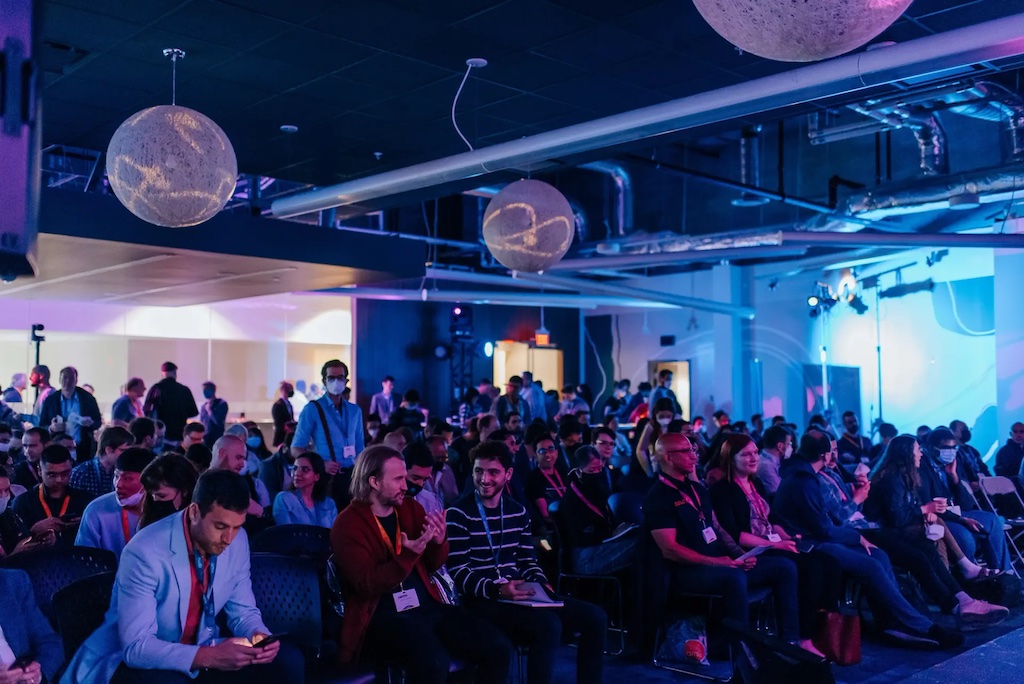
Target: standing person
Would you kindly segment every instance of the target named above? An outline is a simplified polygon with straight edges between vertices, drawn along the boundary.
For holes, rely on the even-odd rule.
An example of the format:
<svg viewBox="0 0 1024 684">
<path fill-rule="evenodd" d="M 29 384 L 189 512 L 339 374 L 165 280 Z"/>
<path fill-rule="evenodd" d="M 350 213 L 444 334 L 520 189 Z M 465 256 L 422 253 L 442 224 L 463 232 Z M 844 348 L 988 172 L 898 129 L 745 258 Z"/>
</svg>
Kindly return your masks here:
<svg viewBox="0 0 1024 684">
<path fill-rule="evenodd" d="M 76 546 L 99 548 L 110 550 L 120 557 L 122 550 L 138 529 L 145 493 L 141 480 L 142 471 L 154 460 L 154 454 L 146 448 L 134 447 L 126 450 L 117 457 L 113 479 L 114 491 L 94 499 L 85 509 L 75 542 Z"/>
<path fill-rule="evenodd" d="M 292 490 L 279 492 L 274 499 L 273 508 L 273 517 L 276 525 L 295 524 L 317 526 L 330 529 L 337 515 L 336 505 L 328 495 L 329 483 L 322 458 L 313 452 L 307 452 L 295 459 L 295 464 Z"/>
<path fill-rule="evenodd" d="M 546 684 L 552 681 L 555 652 L 565 634 L 580 634 L 576 660 L 576 680 L 581 684 L 601 684 L 603 677 L 603 653 L 607 621 L 606 613 L 596 605 L 565 597 L 563 607 L 542 609 L 500 602 L 530 599 L 534 594 L 523 584 L 534 581 L 550 594 L 551 586 L 534 555 L 527 512 L 523 506 L 503 494 L 513 475 L 512 453 L 503 442 L 493 440 L 482 443 L 471 451 L 473 491 L 448 510 L 447 526 L 450 546 L 449 569 L 469 611 L 495 625 L 515 643 L 528 646 L 527 677 L 528 684 Z"/>
<path fill-rule="evenodd" d="M 548 418 L 546 406 L 546 397 L 541 385 L 534 381 L 532 371 L 524 371 L 521 376 L 522 380 L 522 394 L 528 405 L 530 410 L 530 414 L 534 420 L 540 419 L 546 422 Z"/>
<path fill-rule="evenodd" d="M 27 389 L 28 383 L 28 376 L 24 373 L 15 373 L 12 377 L 11 386 L 4 390 L 2 396 L 3 403 L 21 403 L 26 401 L 27 397 L 23 397 L 23 392 Z"/>
<path fill-rule="evenodd" d="M 326 473 L 333 477 L 331 494 L 340 510 L 347 501 L 347 481 L 357 456 L 365 448 L 362 410 L 357 405 L 343 400 L 342 395 L 349 380 L 349 370 L 346 364 L 337 359 L 327 361 L 320 370 L 326 391 L 325 395 L 307 405 L 300 414 L 292 444 L 292 453 L 296 457 L 310 449 L 324 457 Z M 343 477 L 335 477 L 341 472 Z"/>
<path fill-rule="evenodd" d="M 166 425 L 165 441 L 171 446 L 179 446 L 183 438 L 183 427 L 189 419 L 199 415 L 199 411 L 190 388 L 176 381 L 178 367 L 171 361 L 161 364 L 162 379 L 151 387 L 146 397 L 143 407 L 145 415 L 162 421 Z"/>
<path fill-rule="evenodd" d="M 677 415 L 681 415 L 681 408 L 674 393 L 671 388 L 673 377 L 673 373 L 670 369 L 664 368 L 659 371 L 657 378 L 657 386 L 652 389 L 648 402 L 649 410 L 649 415 L 653 415 L 657 404 L 660 399 L 666 398 L 671 401 L 673 413 Z"/>
<path fill-rule="evenodd" d="M 145 382 L 140 377 L 131 377 L 125 385 L 124 394 L 113 403 L 111 410 L 111 419 L 128 423 L 137 418 L 144 416 L 142 400 L 146 392 Z"/>
<path fill-rule="evenodd" d="M 566 416 L 575 416 L 576 412 L 582 410 L 588 412 L 590 408 L 586 401 L 577 396 L 577 389 L 575 385 L 567 384 L 561 390 L 562 400 L 557 414 L 554 420 L 559 421 Z"/>
<path fill-rule="evenodd" d="M 294 422 L 294 410 L 290 400 L 295 394 L 294 386 L 286 381 L 281 381 L 279 388 L 279 397 L 272 406 L 271 412 L 274 428 L 272 443 L 275 449 L 283 443 L 286 433 L 287 425 Z"/>
<path fill-rule="evenodd" d="M 64 431 L 71 436 L 78 446 L 78 452 L 84 456 L 92 453 L 95 445 L 93 435 L 94 431 L 101 425 L 102 419 L 97 402 L 91 394 L 77 386 L 78 374 L 75 368 L 69 366 L 61 369 L 59 376 L 61 387 L 60 392 L 51 392 L 42 405 L 39 417 L 40 425 L 44 427 L 49 426 L 52 432 Z"/>
<path fill-rule="evenodd" d="M 200 421 L 205 427 L 204 442 L 210 448 L 223 435 L 226 429 L 226 424 L 229 407 L 226 401 L 216 396 L 217 389 L 215 384 L 211 381 L 205 381 L 202 386 L 202 390 L 205 401 L 200 409 Z"/>
<path fill-rule="evenodd" d="M 51 375 L 50 370 L 47 365 L 38 365 L 32 368 L 29 378 L 30 384 L 36 388 L 37 396 L 34 403 L 33 412 L 34 416 L 39 416 L 41 411 L 42 404 L 49 395 L 55 390 L 50 384 Z"/>
<path fill-rule="evenodd" d="M 460 607 L 444 604 L 438 586 L 429 576 L 443 566 L 448 556 L 444 512 L 426 514 L 420 504 L 407 495 L 406 466 L 399 452 L 378 444 L 361 453 L 351 477 L 351 503 L 338 515 L 330 534 L 339 576 L 346 590 L 346 614 L 339 639 L 340 660 L 353 662 L 366 650 L 381 654 L 386 660 L 401 665 L 410 684 L 435 684 L 447 680 L 451 659 L 457 658 L 477 666 L 477 681 L 486 684 L 503 684 L 507 678 L 513 651 L 508 641 L 492 626 L 472 616 Z"/>
<path fill-rule="evenodd" d="M 300 651 L 280 640 L 261 648 L 260 642 L 270 634 L 255 603 L 250 576 L 249 543 L 242 529 L 249 498 L 247 485 L 238 474 L 212 470 L 201 477 L 188 508 L 144 528 L 129 543 L 122 554 L 110 606 L 102 625 L 87 639 L 69 665 L 62 682 L 68 684 L 107 682 L 114 684 L 186 684 L 198 675 L 199 682 L 248 682 L 270 684 L 285 682 L 303 684 L 305 667 Z M 232 637 L 221 639 L 216 616 L 224 611 Z"/>
<path fill-rule="evenodd" d="M 373 395 L 371 399 L 370 409 L 370 413 L 378 415 L 381 423 L 388 424 L 390 417 L 397 410 L 399 402 L 396 402 L 394 395 L 395 380 L 392 376 L 388 375 L 381 381 L 382 391 Z"/>
<path fill-rule="evenodd" d="M 522 424 L 529 424 L 532 420 L 529 403 L 521 395 L 524 383 L 520 376 L 511 376 L 506 385 L 506 393 L 499 397 L 492 408 L 492 412 L 496 415 L 500 423 L 504 426 L 509 415 L 514 412 L 519 414 Z"/>
</svg>

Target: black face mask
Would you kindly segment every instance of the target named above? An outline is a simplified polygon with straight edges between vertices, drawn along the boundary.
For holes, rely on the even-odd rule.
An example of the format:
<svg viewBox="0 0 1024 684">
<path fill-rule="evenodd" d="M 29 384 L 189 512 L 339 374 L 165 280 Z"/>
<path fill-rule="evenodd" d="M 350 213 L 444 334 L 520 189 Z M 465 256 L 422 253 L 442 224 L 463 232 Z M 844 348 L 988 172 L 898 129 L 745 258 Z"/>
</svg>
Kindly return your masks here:
<svg viewBox="0 0 1024 684">
<path fill-rule="evenodd" d="M 970 440 L 972 436 L 970 429 L 964 428 L 961 433 L 961 442 L 966 445 Z"/>
<path fill-rule="evenodd" d="M 595 497 L 607 498 L 610 494 L 610 490 L 606 474 L 603 470 L 602 472 L 596 473 L 591 473 L 581 472 L 581 486 L 585 494 Z"/>
<path fill-rule="evenodd" d="M 408 480 L 407 481 L 407 495 L 414 497 L 420 493 L 423 489 L 423 485 L 416 484 Z"/>
<path fill-rule="evenodd" d="M 178 511 L 175 507 L 173 501 L 155 501 L 151 500 L 146 503 L 146 510 L 149 523 L 168 517 Z"/>
<path fill-rule="evenodd" d="M 443 470 L 445 463 L 441 462 L 435 461 L 432 467 L 432 471 L 435 473 L 439 473 Z"/>
</svg>

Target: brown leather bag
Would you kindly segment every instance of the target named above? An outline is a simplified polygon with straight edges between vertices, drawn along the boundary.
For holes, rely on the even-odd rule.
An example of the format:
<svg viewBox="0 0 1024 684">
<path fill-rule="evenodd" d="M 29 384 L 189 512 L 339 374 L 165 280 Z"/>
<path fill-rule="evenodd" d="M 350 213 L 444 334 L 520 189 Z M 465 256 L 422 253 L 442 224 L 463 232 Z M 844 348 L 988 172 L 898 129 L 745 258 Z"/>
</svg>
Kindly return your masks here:
<svg viewBox="0 0 1024 684">
<path fill-rule="evenodd" d="M 823 611 L 819 614 L 817 634 L 813 639 L 814 646 L 837 664 L 842 665 L 858 664 L 861 659 L 861 624 L 859 615 L 827 611 Z"/>
</svg>

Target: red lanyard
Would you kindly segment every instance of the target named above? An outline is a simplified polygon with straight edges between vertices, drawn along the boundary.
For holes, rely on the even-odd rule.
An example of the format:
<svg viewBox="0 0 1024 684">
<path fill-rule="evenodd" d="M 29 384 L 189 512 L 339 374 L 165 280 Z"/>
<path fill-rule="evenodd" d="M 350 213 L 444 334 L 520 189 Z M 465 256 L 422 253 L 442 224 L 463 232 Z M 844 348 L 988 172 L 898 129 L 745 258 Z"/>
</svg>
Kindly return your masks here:
<svg viewBox="0 0 1024 684">
<path fill-rule="evenodd" d="M 46 518 L 54 517 L 53 516 L 52 512 L 43 495 L 43 486 L 40 484 L 38 491 L 38 497 Z M 70 502 L 70 495 L 66 494 L 63 500 L 60 511 L 59 517 L 63 517 L 66 513 Z"/>
<path fill-rule="evenodd" d="M 743 489 L 741 484 L 741 488 L 744 492 L 751 508 L 759 519 L 767 523 L 769 518 L 769 511 L 767 503 L 751 484 L 749 491 Z"/>
<path fill-rule="evenodd" d="M 126 544 L 130 539 L 130 529 L 128 516 L 126 508 L 122 508 L 121 511 L 122 523 L 122 527 Z M 188 535 L 186 532 L 186 537 L 188 540 Z"/>
<path fill-rule="evenodd" d="M 685 504 L 691 506 L 698 514 L 702 523 L 705 519 L 701 500 L 696 488 L 692 488 L 693 499 L 675 484 L 664 476 L 659 476 L 660 481 L 678 492 L 682 500 L 675 505 Z"/>
<path fill-rule="evenodd" d="M 394 549 L 392 549 L 391 540 L 381 524 L 379 519 L 374 515 L 374 519 L 376 523 L 383 540 L 389 551 L 393 551 L 395 556 L 400 555 L 402 549 L 400 528 L 396 510 L 396 520 L 395 518 L 396 529 L 394 545 Z"/>
<path fill-rule="evenodd" d="M 559 499 L 563 497 L 566 491 L 566 488 L 556 468 L 553 472 L 555 477 L 555 480 L 546 472 L 542 470 L 542 474 L 556 492 Z M 557 478 L 557 484 L 555 481 Z"/>
<path fill-rule="evenodd" d="M 589 509 L 601 518 L 606 518 L 606 516 L 591 502 L 587 498 L 576 485 L 574 482 L 569 485 L 572 490 Z"/>
<path fill-rule="evenodd" d="M 188 520 L 187 512 L 183 517 L 184 536 L 191 565 L 193 578 L 200 587 L 204 595 L 207 594 L 211 578 L 211 563 L 203 563 L 204 566 L 201 578 L 197 568 L 198 561 L 194 560 L 196 555 L 193 546 Z M 123 518 L 126 522 L 126 514 Z"/>
</svg>

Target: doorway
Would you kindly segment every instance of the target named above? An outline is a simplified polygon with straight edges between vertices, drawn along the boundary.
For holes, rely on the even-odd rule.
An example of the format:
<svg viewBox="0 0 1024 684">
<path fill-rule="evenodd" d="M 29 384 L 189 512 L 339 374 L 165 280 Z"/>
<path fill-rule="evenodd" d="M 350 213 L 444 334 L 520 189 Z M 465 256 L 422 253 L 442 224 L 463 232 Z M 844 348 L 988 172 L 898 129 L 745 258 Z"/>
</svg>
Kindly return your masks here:
<svg viewBox="0 0 1024 684">
<path fill-rule="evenodd" d="M 658 374 L 664 369 L 671 371 L 673 375 L 671 388 L 680 404 L 682 416 L 686 420 L 690 420 L 691 410 L 691 401 L 690 390 L 691 386 L 690 375 L 690 362 L 685 360 L 655 360 L 649 362 L 649 376 L 652 387 L 656 387 Z"/>
</svg>

